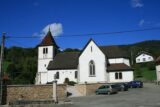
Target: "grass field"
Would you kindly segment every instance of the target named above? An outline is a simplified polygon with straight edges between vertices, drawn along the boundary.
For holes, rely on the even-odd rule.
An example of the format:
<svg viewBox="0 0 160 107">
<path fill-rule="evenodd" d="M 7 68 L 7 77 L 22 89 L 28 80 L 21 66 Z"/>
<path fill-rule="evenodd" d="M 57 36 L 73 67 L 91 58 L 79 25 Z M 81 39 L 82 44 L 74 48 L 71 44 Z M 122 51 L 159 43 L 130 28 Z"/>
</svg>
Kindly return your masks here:
<svg viewBox="0 0 160 107">
<path fill-rule="evenodd" d="M 135 79 L 146 81 L 152 81 L 156 80 L 156 70 L 151 70 L 147 67 L 142 67 L 138 69 L 135 69 Z M 136 76 L 139 75 L 141 76 Z"/>
</svg>

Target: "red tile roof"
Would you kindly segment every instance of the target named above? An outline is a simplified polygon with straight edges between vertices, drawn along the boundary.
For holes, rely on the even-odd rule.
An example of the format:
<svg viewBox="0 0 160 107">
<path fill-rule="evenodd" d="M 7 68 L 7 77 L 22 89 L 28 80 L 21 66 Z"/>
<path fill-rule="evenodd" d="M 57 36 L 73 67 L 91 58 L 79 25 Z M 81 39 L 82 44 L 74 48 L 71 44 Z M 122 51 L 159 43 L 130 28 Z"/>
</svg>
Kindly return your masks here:
<svg viewBox="0 0 160 107">
<path fill-rule="evenodd" d="M 42 41 L 38 46 L 46 46 L 53 45 L 58 48 L 58 46 L 55 41 L 50 31 L 48 31 L 47 35 L 44 37 Z"/>
</svg>

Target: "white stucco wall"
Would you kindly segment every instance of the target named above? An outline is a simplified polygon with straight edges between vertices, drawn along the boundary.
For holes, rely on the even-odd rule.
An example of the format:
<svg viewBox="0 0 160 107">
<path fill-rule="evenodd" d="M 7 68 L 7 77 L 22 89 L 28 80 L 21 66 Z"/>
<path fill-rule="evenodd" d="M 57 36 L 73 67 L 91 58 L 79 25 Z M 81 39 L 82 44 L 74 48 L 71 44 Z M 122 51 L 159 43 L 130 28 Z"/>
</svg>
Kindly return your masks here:
<svg viewBox="0 0 160 107">
<path fill-rule="evenodd" d="M 38 62 L 38 72 L 47 72 L 48 71 L 47 68 L 50 61 L 54 59 L 39 59 Z"/>
<path fill-rule="evenodd" d="M 63 84 L 65 80 L 65 78 L 69 78 L 69 81 L 72 81 L 77 82 L 77 78 L 75 78 L 75 71 L 77 71 L 77 69 L 71 69 L 67 70 L 50 70 L 48 71 L 47 80 L 48 82 L 52 82 L 54 78 L 54 74 L 55 76 L 56 72 L 59 72 L 59 79 L 56 79 L 58 84 Z"/>
<path fill-rule="evenodd" d="M 151 55 L 143 54 L 142 54 L 136 57 L 136 63 L 140 63 L 153 61 L 154 59 Z M 143 60 L 145 57 L 145 61 Z"/>
<path fill-rule="evenodd" d="M 79 74 L 78 72 L 79 76 L 78 81 L 80 83 L 86 83 L 84 82 L 90 83 L 105 82 L 107 81 L 106 71 L 106 67 L 105 56 L 102 52 L 93 41 L 90 41 L 90 42 L 82 53 L 79 58 Z M 92 59 L 93 60 L 95 64 L 95 76 L 93 77 L 89 76 L 89 63 Z"/>
<path fill-rule="evenodd" d="M 54 52 L 53 46 L 42 46 L 38 47 L 38 59 L 43 59 L 48 58 L 46 59 L 50 58 L 49 59 L 52 58 L 53 58 Z M 48 48 L 48 54 L 46 55 L 43 54 L 43 48 Z"/>
<path fill-rule="evenodd" d="M 160 65 L 158 65 L 157 64 L 156 69 L 157 81 L 160 81 Z"/>
<path fill-rule="evenodd" d="M 134 79 L 133 75 L 133 71 L 121 71 L 122 73 L 122 79 L 115 79 L 115 74 L 116 72 L 109 72 L 109 81 L 107 82 L 112 83 L 125 82 L 129 82 L 133 80 Z M 120 71 L 116 71 L 118 72 Z"/>
<path fill-rule="evenodd" d="M 109 61 L 110 64 L 123 63 L 124 63 L 129 66 L 130 66 L 130 64 L 129 59 L 125 58 L 110 58 Z"/>
<path fill-rule="evenodd" d="M 37 74 L 36 81 L 37 79 L 36 84 L 46 84 L 47 82 L 47 76 L 48 72 L 47 68 L 50 61 L 53 60 L 54 52 L 53 46 L 42 46 L 38 47 L 38 63 Z M 48 53 L 47 54 L 43 54 L 43 48 L 48 48 Z"/>
<path fill-rule="evenodd" d="M 38 79 L 36 84 L 46 84 L 47 82 L 47 72 L 38 72 L 38 78 L 37 76 Z"/>
</svg>

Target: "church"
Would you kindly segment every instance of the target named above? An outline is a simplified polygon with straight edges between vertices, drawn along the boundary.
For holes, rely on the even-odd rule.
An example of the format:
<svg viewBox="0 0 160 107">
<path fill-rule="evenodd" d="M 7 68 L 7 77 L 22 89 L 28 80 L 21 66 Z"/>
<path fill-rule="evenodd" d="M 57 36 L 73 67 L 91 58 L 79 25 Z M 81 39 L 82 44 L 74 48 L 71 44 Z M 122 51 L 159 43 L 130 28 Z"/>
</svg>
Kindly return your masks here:
<svg viewBox="0 0 160 107">
<path fill-rule="evenodd" d="M 133 69 L 131 68 L 130 61 L 130 57 L 122 50 L 117 46 L 99 46 L 94 40 L 90 39 L 83 49 L 79 52 L 58 52 L 59 47 L 58 46 L 55 41 L 52 35 L 50 29 L 42 41 L 38 46 L 38 63 L 37 72 L 35 80 L 35 84 L 46 84 L 50 82 L 53 82 L 54 78 L 55 74 L 56 75 L 56 79 L 58 84 L 63 84 L 67 78 L 67 80 L 76 82 L 77 84 L 92 83 L 110 83 L 127 82 L 132 81 L 134 77 L 133 74 Z"/>
</svg>

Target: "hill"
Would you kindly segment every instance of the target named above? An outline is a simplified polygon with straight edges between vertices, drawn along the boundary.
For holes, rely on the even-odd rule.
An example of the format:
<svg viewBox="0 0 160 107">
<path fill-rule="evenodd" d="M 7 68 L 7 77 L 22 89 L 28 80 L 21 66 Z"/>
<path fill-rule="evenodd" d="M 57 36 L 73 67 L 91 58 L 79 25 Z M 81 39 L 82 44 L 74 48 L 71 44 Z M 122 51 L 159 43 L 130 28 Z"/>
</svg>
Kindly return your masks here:
<svg viewBox="0 0 160 107">
<path fill-rule="evenodd" d="M 132 52 L 132 57 L 134 60 L 138 52 L 142 51 L 146 51 L 152 54 L 154 58 L 158 58 L 156 57 L 160 56 L 160 40 L 152 40 L 148 41 L 145 41 L 132 44 L 126 45 L 120 45 L 120 49 L 121 48 L 126 51 L 130 56 Z"/>
</svg>

